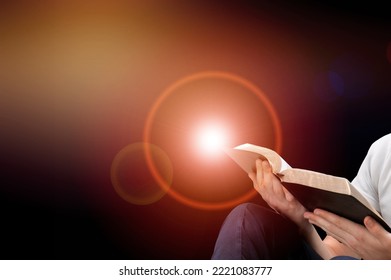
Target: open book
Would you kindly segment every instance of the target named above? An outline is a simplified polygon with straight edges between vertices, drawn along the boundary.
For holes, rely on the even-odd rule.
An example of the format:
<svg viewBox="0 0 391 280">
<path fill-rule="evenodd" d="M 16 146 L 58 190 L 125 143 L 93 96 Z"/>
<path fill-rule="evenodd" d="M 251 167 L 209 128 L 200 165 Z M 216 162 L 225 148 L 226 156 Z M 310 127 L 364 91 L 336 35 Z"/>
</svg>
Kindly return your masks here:
<svg viewBox="0 0 391 280">
<path fill-rule="evenodd" d="M 248 173 L 255 171 L 255 161 L 259 158 L 268 160 L 272 168 L 273 172 L 280 180 L 283 184 L 307 210 L 312 211 L 316 208 L 323 209 L 361 224 L 366 216 L 370 216 L 377 220 L 385 229 L 391 232 L 391 228 L 385 221 L 378 212 L 356 188 L 345 178 L 333 176 L 313 171 L 296 168 L 291 168 L 283 158 L 274 151 L 266 148 L 250 144 L 244 144 L 236 147 L 224 150 L 242 169 Z"/>
</svg>

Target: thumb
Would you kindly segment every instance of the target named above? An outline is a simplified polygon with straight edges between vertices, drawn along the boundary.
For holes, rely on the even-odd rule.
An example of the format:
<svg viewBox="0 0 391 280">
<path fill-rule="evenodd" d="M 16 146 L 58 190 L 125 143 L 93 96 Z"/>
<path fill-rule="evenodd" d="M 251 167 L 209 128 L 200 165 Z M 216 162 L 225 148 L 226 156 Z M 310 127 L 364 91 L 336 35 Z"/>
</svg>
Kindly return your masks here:
<svg viewBox="0 0 391 280">
<path fill-rule="evenodd" d="M 380 224 L 371 217 L 370 216 L 366 216 L 368 217 L 365 217 L 364 222 L 365 227 L 367 228 L 370 233 L 376 236 L 377 236 L 385 230 Z"/>
</svg>

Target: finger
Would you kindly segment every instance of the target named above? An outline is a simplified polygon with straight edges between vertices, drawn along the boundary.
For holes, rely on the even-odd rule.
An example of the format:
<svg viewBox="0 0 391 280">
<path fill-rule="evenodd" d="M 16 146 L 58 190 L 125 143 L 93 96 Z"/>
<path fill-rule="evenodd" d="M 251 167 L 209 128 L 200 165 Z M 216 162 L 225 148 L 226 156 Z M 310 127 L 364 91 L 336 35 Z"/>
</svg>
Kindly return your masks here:
<svg viewBox="0 0 391 280">
<path fill-rule="evenodd" d="M 258 192 L 262 197 L 269 205 L 269 206 L 273 206 L 275 204 L 276 198 L 276 197 L 273 190 L 273 183 L 270 176 L 265 170 L 268 170 L 266 165 L 269 162 L 258 159 L 256 162 L 256 171 L 257 169 L 256 178 L 256 185 L 255 187 Z"/>
<path fill-rule="evenodd" d="M 272 186 L 272 181 L 270 175 L 270 170 L 269 165 L 267 161 L 263 161 L 259 163 L 259 167 L 262 171 L 262 174 L 263 186 L 267 188 L 271 188 Z"/>
<path fill-rule="evenodd" d="M 372 217 L 369 216 L 365 217 L 364 222 L 365 227 L 367 228 L 370 233 L 379 239 L 387 233 L 387 231 L 377 222 L 372 218 Z"/>
<path fill-rule="evenodd" d="M 321 228 L 329 235 L 333 237 L 348 246 L 353 247 L 350 245 L 356 243 L 355 231 L 356 232 L 360 229 L 356 228 L 361 226 L 344 218 L 338 216 L 332 213 L 319 209 L 315 209 L 313 213 L 309 212 L 305 213 L 304 217 L 307 218 L 310 223 L 316 225 Z"/>
<path fill-rule="evenodd" d="M 286 199 L 285 193 L 281 184 L 272 171 L 271 164 L 267 161 L 263 161 L 262 164 L 263 172 L 264 184 L 269 187 L 269 191 L 273 193 L 275 195 L 280 199 Z"/>
<path fill-rule="evenodd" d="M 253 172 L 249 172 L 251 173 L 248 173 L 249 178 L 252 180 L 253 186 L 256 190 L 257 188 L 256 174 Z"/>
<path fill-rule="evenodd" d="M 347 219 L 330 212 L 320 209 L 315 209 L 314 212 L 315 215 L 322 218 L 322 221 L 326 221 L 329 224 L 337 226 L 337 227 L 345 232 L 347 232 L 353 234 L 357 231 L 357 227 L 361 227 L 358 224 L 351 221 Z"/>
<path fill-rule="evenodd" d="M 260 189 L 261 188 L 265 186 L 263 170 L 262 166 L 262 162 L 259 158 L 257 161 L 256 159 L 256 179 L 257 185 Z"/>
</svg>

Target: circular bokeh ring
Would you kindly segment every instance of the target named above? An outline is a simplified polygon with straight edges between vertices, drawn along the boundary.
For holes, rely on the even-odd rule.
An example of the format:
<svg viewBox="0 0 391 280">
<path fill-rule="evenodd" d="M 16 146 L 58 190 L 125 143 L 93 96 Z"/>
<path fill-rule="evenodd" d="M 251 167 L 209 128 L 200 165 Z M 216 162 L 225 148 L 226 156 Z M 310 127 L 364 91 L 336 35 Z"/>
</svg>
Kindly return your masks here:
<svg viewBox="0 0 391 280">
<path fill-rule="evenodd" d="M 262 91 L 259 88 L 249 81 L 237 75 L 231 73 L 219 71 L 206 71 L 187 76 L 177 81 L 167 88 L 158 98 L 153 105 L 147 117 L 143 135 L 145 143 L 151 143 L 151 132 L 157 111 L 167 98 L 173 94 L 177 89 L 187 84 L 198 80 L 215 78 L 227 80 L 239 84 L 256 96 L 265 107 L 270 115 L 272 123 L 274 129 L 275 143 L 274 149 L 277 153 L 281 153 L 282 143 L 282 131 L 280 122 L 277 114 L 272 104 Z M 253 188 L 246 193 L 237 198 L 221 202 L 205 202 L 189 198 L 183 195 L 171 188 L 160 174 L 158 169 L 153 159 L 151 151 L 148 147 L 145 148 L 145 155 L 147 164 L 154 178 L 162 189 L 168 193 L 171 197 L 184 204 L 196 208 L 208 210 L 219 210 L 233 207 L 250 199 L 258 193 Z"/>
<path fill-rule="evenodd" d="M 114 158 L 111 165 L 110 174 L 112 184 L 115 190 L 120 197 L 131 204 L 140 205 L 148 205 L 156 202 L 162 198 L 167 192 L 154 180 L 138 179 L 141 177 L 146 178 L 142 176 L 144 172 L 148 172 L 150 168 L 146 162 L 139 161 L 141 159 L 145 159 L 145 149 L 149 149 L 150 154 L 154 156 L 155 160 L 153 164 L 157 165 L 155 161 L 158 161 L 159 166 L 164 167 L 163 175 L 159 174 L 162 180 L 164 180 L 166 185 L 171 184 L 173 175 L 173 167 L 167 154 L 161 149 L 155 145 L 142 142 L 135 143 L 132 143 L 126 146 L 119 151 Z M 127 180 L 123 175 L 129 176 L 132 180 Z"/>
</svg>

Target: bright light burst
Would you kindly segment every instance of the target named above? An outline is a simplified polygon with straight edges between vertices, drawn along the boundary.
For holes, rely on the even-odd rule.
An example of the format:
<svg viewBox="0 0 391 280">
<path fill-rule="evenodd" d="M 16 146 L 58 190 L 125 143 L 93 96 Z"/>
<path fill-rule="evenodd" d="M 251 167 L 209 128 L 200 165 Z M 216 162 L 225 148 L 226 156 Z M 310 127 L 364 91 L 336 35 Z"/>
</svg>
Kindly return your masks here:
<svg viewBox="0 0 391 280">
<path fill-rule="evenodd" d="M 210 124 L 202 127 L 197 131 L 197 145 L 200 151 L 205 155 L 209 155 L 213 156 L 221 153 L 222 148 L 226 147 L 227 143 L 227 134 L 223 127 L 219 125 L 214 124 Z"/>
</svg>

